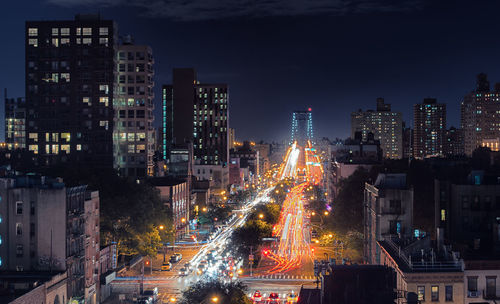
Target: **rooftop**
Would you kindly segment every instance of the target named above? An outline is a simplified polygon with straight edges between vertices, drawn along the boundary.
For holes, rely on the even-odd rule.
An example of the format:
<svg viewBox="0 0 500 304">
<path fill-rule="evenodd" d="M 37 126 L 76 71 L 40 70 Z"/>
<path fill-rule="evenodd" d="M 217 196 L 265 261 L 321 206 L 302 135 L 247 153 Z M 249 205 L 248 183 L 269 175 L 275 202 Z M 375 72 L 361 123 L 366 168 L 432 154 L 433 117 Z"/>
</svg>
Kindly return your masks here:
<svg viewBox="0 0 500 304">
<path fill-rule="evenodd" d="M 392 173 L 388 174 L 384 173 L 380 173 L 377 177 L 374 186 L 378 188 L 379 189 L 407 189 L 406 178 L 406 174 L 404 173 Z"/>
</svg>

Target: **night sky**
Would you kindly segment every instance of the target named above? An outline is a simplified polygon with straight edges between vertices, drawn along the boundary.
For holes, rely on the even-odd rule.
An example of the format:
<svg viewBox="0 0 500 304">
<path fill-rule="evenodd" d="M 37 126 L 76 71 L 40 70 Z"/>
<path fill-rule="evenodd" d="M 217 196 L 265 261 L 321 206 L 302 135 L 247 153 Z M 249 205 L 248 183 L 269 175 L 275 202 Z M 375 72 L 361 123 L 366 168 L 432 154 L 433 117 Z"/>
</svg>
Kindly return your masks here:
<svg viewBox="0 0 500 304">
<path fill-rule="evenodd" d="M 350 134 L 350 113 L 360 108 L 374 108 L 376 97 L 384 97 L 394 110 L 401 111 L 407 124 L 411 122 L 412 104 L 420 102 L 426 97 L 436 97 L 438 101 L 448 103 L 448 126 L 459 124 L 459 104 L 463 95 L 475 88 L 475 75 L 481 72 L 488 73 L 491 84 L 500 81 L 500 26 L 498 20 L 500 5 L 497 1 L 313 0 L 227 0 L 221 1 L 199 0 L 52 0 L 48 1 L 3 1 L 0 13 L 0 31 L 2 38 L 2 55 L 0 59 L 0 85 L 3 106 L 3 88 L 7 88 L 9 97 L 24 96 L 24 20 L 73 19 L 75 14 L 100 12 L 102 17 L 116 20 L 121 35 L 132 34 L 138 44 L 152 45 L 155 58 L 156 106 L 159 115 L 161 84 L 171 83 L 173 67 L 195 67 L 201 83 L 220 82 L 228 83 L 230 88 L 230 125 L 235 128 L 237 139 L 274 140 L 289 138 L 291 111 L 312 107 L 315 136 L 339 137 L 344 138 Z"/>
</svg>

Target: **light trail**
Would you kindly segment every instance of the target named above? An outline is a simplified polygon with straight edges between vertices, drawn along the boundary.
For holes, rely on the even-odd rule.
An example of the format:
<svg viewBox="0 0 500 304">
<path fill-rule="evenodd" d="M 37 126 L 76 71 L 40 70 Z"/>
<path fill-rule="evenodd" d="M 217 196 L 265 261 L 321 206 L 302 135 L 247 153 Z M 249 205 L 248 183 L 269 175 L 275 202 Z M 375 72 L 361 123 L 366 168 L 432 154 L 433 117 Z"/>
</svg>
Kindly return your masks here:
<svg viewBox="0 0 500 304">
<path fill-rule="evenodd" d="M 273 229 L 273 235 L 279 238 L 279 245 L 276 251 L 265 249 L 263 251 L 264 255 L 275 262 L 275 266 L 268 271 L 270 273 L 283 273 L 296 268 L 300 267 L 304 257 L 312 254 L 308 239 L 304 231 L 304 192 L 306 188 L 312 184 L 317 185 L 321 182 L 323 175 L 323 169 L 315 149 L 309 140 L 303 149 L 295 143 L 289 148 L 281 168 L 279 178 L 291 177 L 303 182 L 293 187 L 287 195 L 283 204 L 279 221 Z"/>
</svg>

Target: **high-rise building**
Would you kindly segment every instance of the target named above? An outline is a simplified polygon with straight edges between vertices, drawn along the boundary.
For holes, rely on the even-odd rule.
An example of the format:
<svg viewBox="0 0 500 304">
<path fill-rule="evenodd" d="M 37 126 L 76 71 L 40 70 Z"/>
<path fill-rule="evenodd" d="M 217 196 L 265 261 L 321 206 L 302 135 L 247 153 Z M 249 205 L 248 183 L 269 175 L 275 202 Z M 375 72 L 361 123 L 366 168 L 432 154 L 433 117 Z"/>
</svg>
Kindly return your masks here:
<svg viewBox="0 0 500 304">
<path fill-rule="evenodd" d="M 305 147 L 308 140 L 309 141 L 313 141 L 314 136 L 313 133 L 312 116 L 311 107 L 306 111 L 294 111 L 292 114 L 292 127 L 291 140 L 291 144 L 295 142 L 301 147 Z"/>
<path fill-rule="evenodd" d="M 163 85 L 162 90 L 162 147 L 163 159 L 167 159 L 169 148 L 173 145 L 179 144 L 183 145 L 187 142 L 193 142 L 193 129 L 194 115 L 193 115 L 195 95 L 194 85 L 197 83 L 195 70 L 190 68 L 177 68 L 173 70 L 173 81 L 171 85 Z"/>
<path fill-rule="evenodd" d="M 395 159 L 399 159 L 403 157 L 403 137 L 402 116 L 400 112 L 391 112 L 391 105 L 384 103 L 384 98 L 377 98 L 377 111 L 370 110 L 364 111 L 360 110 L 351 114 L 351 138 L 355 137 L 356 132 L 361 132 L 363 141 L 368 141 L 368 133 L 373 133 L 375 139 L 380 141 L 380 145 L 385 158 Z"/>
<path fill-rule="evenodd" d="M 114 101 L 115 118 L 114 141 L 114 165 L 121 175 L 138 177 L 153 176 L 153 158 L 155 146 L 154 130 L 153 126 L 154 94 L 153 89 L 154 85 L 153 78 L 154 74 L 153 67 L 154 62 L 151 47 L 142 45 L 134 45 L 131 37 L 127 36 L 123 40 L 122 44 L 118 46 L 117 59 L 117 89 Z"/>
<path fill-rule="evenodd" d="M 423 158 L 429 156 L 441 156 L 445 154 L 444 146 L 446 131 L 446 104 L 437 103 L 437 100 L 433 98 L 425 98 L 422 104 L 414 104 L 414 118 L 413 141 L 413 156 L 416 158 Z"/>
<path fill-rule="evenodd" d="M 450 127 L 450 128 L 446 130 L 443 151 L 445 155 L 451 156 L 458 155 L 462 155 L 464 154 L 464 150 L 463 143 L 464 142 L 462 130 L 454 127 Z"/>
<path fill-rule="evenodd" d="M 26 144 L 29 150 L 38 155 L 44 166 L 67 161 L 97 168 L 113 168 L 113 100 L 115 88 L 115 56 L 117 32 L 117 25 L 111 20 L 102 20 L 99 15 L 76 15 L 75 20 L 55 21 L 27 21 L 25 32 L 26 61 L 25 82 L 27 115 L 26 120 Z"/>
<path fill-rule="evenodd" d="M 195 164 L 202 165 L 218 165 L 227 166 L 228 158 L 228 92 L 226 84 L 201 84 L 197 81 L 194 69 L 173 69 L 173 84 L 163 86 L 162 94 L 163 100 L 163 127 L 164 131 L 163 144 L 164 157 L 166 160 L 168 151 L 171 146 L 180 145 L 191 142 L 193 146 Z"/>
<path fill-rule="evenodd" d="M 490 85 L 486 74 L 478 74 L 477 79 L 476 89 L 465 96 L 461 104 L 461 129 L 463 130 L 464 146 L 464 153 L 470 157 L 473 151 L 477 148 L 484 145 L 483 143 L 493 140 L 499 137 L 500 129 L 500 84 L 495 84 L 495 91 L 490 91 Z"/>
<path fill-rule="evenodd" d="M 22 149 L 26 148 L 25 130 L 26 126 L 26 102 L 24 98 L 7 98 L 7 90 L 5 90 L 5 140 L 7 149 L 11 150 L 19 148 Z"/>
</svg>

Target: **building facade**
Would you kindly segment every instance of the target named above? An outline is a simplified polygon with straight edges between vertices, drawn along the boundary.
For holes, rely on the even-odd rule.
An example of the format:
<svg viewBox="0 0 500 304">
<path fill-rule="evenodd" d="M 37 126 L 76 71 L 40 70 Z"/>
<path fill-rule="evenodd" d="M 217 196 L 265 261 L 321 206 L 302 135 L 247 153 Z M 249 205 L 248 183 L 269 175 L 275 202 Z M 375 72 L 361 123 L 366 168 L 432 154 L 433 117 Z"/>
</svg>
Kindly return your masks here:
<svg viewBox="0 0 500 304">
<path fill-rule="evenodd" d="M 437 100 L 432 98 L 425 98 L 422 104 L 415 104 L 414 109 L 413 147 L 413 156 L 416 158 L 422 158 L 430 156 L 442 156 L 445 154 L 446 122 L 446 104 L 437 103 Z"/>
<path fill-rule="evenodd" d="M 114 155 L 115 167 L 122 176 L 143 177 L 153 175 L 153 157 L 155 149 L 155 142 L 153 122 L 154 118 L 153 112 L 154 86 L 153 78 L 154 74 L 153 66 L 154 62 L 151 47 L 142 45 L 133 45 L 131 37 L 126 37 L 118 48 L 116 60 L 117 64 L 117 91 L 114 99 L 115 119 L 115 127 L 113 136 L 114 144 Z"/>
<path fill-rule="evenodd" d="M 0 178 L 0 193 L 2 204 L 0 204 L 0 271 L 66 271 L 66 228 L 66 191 L 63 183 L 54 180 L 50 181 L 40 177 L 21 176 L 14 178 Z"/>
<path fill-rule="evenodd" d="M 478 74 L 476 89 L 465 96 L 461 104 L 461 129 L 463 130 L 464 142 L 464 151 L 467 156 L 471 156 L 473 151 L 477 148 L 483 145 L 483 141 L 495 139 L 499 137 L 500 127 L 500 85 L 496 84 L 494 92 L 490 90 L 490 85 L 486 74 Z"/>
<path fill-rule="evenodd" d="M 461 129 L 458 129 L 454 127 L 450 127 L 450 128 L 446 130 L 443 151 L 446 156 L 452 156 L 463 155 L 464 153 L 464 148 L 463 144 L 464 142 L 463 133 Z"/>
<path fill-rule="evenodd" d="M 24 98 L 9 98 L 5 97 L 5 140 L 6 146 L 8 150 L 18 149 L 22 149 L 26 148 L 26 140 L 25 136 L 26 124 L 26 102 Z M 6 89 L 4 94 L 7 95 Z"/>
<path fill-rule="evenodd" d="M 366 263 L 373 264 L 380 264 L 380 249 L 377 245 L 377 241 L 393 237 L 409 236 L 412 234 L 413 222 L 413 189 L 407 185 L 406 174 L 379 174 L 376 181 L 373 185 L 368 183 L 365 184 L 364 199 L 364 259 Z"/>
<path fill-rule="evenodd" d="M 42 166 L 69 161 L 98 168 L 113 168 L 113 104 L 115 77 L 115 49 L 117 34 L 117 26 L 113 21 L 101 19 L 99 15 L 77 15 L 73 21 L 27 21 L 25 30 L 26 56 L 25 72 L 27 117 L 26 118 L 26 144 L 28 149 L 39 156 Z"/>
<path fill-rule="evenodd" d="M 373 112 L 373 110 L 353 112 L 351 115 L 351 138 L 354 138 L 356 132 L 361 132 L 363 141 L 366 141 L 369 133 L 373 133 L 375 139 L 380 141 L 380 145 L 382 149 L 384 158 L 399 159 L 403 157 L 403 137 L 402 116 L 400 112 L 391 112 L 391 105 L 384 103 L 384 98 L 377 98 L 377 110 Z"/>
</svg>

